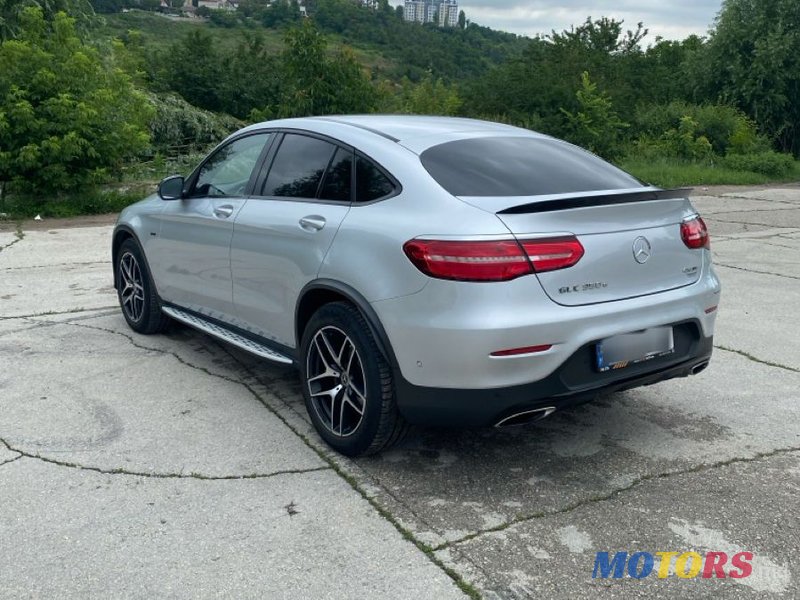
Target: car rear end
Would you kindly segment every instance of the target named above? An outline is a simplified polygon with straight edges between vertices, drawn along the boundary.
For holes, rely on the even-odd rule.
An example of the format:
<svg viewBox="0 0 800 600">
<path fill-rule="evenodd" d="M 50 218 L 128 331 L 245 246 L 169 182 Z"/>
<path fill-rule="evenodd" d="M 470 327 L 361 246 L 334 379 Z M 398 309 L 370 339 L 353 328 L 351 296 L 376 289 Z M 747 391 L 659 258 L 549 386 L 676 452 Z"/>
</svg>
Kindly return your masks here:
<svg viewBox="0 0 800 600">
<path fill-rule="evenodd" d="M 424 140 L 410 145 L 433 180 L 462 202 L 501 221 L 507 234 L 451 235 L 444 222 L 437 233 L 428 222 L 424 233 L 404 241 L 403 250 L 408 260 L 429 279 L 420 292 L 372 303 L 392 345 L 400 374 L 399 407 L 410 421 L 450 425 L 511 424 L 530 420 L 604 392 L 638 386 L 701 371 L 709 361 L 721 285 L 712 268 L 707 228 L 683 192 L 654 189 L 578 148 L 543 136 L 504 133 L 496 135 L 482 133 L 427 146 Z"/>
</svg>

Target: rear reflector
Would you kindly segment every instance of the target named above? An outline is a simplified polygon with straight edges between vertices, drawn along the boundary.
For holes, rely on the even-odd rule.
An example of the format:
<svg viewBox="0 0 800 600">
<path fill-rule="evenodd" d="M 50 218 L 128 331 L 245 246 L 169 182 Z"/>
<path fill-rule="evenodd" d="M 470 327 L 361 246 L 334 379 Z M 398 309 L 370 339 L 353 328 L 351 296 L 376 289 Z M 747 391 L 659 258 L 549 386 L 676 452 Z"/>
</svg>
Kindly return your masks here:
<svg viewBox="0 0 800 600">
<path fill-rule="evenodd" d="M 713 305 L 715 306 L 711 306 L 705 309 L 705 314 L 710 314 L 716 311 L 718 307 L 717 305 Z"/>
<path fill-rule="evenodd" d="M 451 280 L 480 282 L 495 281 L 508 281 L 524 275 L 569 267 L 578 262 L 585 252 L 577 238 L 571 236 L 545 239 L 516 241 L 512 240 L 462 241 L 414 239 L 407 242 L 403 248 L 406 255 L 419 270 L 432 277 Z"/>
<path fill-rule="evenodd" d="M 687 247 L 693 249 L 710 248 L 710 239 L 706 224 L 700 216 L 681 223 L 680 230 L 682 240 Z"/>
<path fill-rule="evenodd" d="M 495 357 L 503 357 L 536 353 L 543 352 L 548 350 L 553 346 L 548 344 L 549 345 L 541 345 L 517 348 L 498 351 L 490 353 L 490 356 Z"/>
</svg>

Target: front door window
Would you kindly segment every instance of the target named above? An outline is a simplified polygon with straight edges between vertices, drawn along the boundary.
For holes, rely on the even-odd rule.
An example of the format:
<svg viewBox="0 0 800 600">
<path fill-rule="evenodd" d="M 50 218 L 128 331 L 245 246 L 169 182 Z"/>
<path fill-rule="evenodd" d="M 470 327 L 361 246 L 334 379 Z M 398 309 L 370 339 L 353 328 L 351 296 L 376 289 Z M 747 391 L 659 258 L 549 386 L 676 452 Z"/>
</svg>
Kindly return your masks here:
<svg viewBox="0 0 800 600">
<path fill-rule="evenodd" d="M 216 197 L 239 196 L 244 195 L 253 170 L 266 143 L 271 134 L 265 133 L 240 138 L 221 148 L 204 163 L 200 170 L 192 195 L 197 196 Z"/>
</svg>

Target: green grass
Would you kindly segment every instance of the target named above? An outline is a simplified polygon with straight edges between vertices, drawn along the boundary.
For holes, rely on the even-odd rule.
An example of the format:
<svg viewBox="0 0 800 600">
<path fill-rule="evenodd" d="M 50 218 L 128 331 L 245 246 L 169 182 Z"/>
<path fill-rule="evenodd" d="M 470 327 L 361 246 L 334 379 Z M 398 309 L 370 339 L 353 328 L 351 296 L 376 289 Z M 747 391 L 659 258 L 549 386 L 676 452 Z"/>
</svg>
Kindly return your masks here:
<svg viewBox="0 0 800 600">
<path fill-rule="evenodd" d="M 19 195 L 9 195 L 0 208 L 0 212 L 7 213 L 5 219 L 12 220 L 28 219 L 39 215 L 45 218 L 59 218 L 114 213 L 154 192 L 156 186 L 151 182 L 127 185 L 105 186 L 53 197 L 46 197 Z"/>
<path fill-rule="evenodd" d="M 785 177 L 777 178 L 754 172 L 733 170 L 722 166 L 713 166 L 667 159 L 644 160 L 628 158 L 619 162 L 618 166 L 644 181 L 662 187 L 669 188 L 685 186 L 710 185 L 756 185 L 774 183 L 782 183 L 800 180 L 800 162 L 795 162 L 794 172 Z"/>
</svg>

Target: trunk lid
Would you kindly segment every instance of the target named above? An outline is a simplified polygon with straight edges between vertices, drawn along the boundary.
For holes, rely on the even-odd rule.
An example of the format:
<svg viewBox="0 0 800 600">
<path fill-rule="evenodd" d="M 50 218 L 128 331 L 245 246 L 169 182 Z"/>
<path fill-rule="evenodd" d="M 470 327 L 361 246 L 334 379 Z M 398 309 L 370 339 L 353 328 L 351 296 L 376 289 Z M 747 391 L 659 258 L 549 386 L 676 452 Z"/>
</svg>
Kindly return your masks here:
<svg viewBox="0 0 800 600">
<path fill-rule="evenodd" d="M 476 198 L 475 205 L 485 209 L 490 206 L 518 240 L 574 234 L 584 247 L 585 254 L 575 266 L 536 275 L 547 295 L 556 303 L 567 306 L 575 306 L 619 300 L 662 292 L 690 285 L 698 280 L 702 272 L 703 252 L 688 248 L 681 239 L 680 225 L 684 219 L 696 214 L 684 190 L 668 192 L 658 190 L 647 192 L 634 192 L 570 195 L 545 198 Z M 469 198 L 461 198 L 471 203 Z"/>
</svg>

